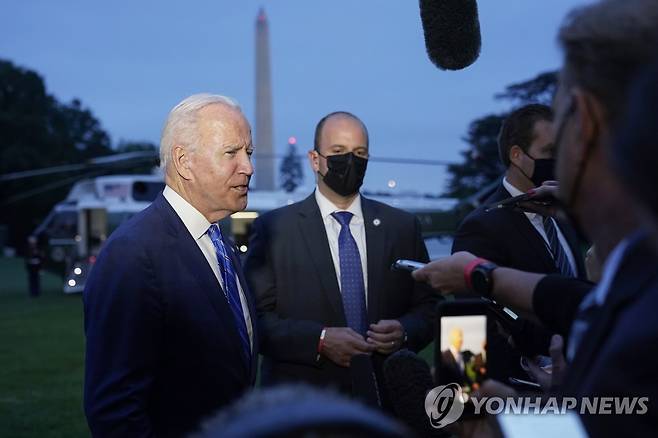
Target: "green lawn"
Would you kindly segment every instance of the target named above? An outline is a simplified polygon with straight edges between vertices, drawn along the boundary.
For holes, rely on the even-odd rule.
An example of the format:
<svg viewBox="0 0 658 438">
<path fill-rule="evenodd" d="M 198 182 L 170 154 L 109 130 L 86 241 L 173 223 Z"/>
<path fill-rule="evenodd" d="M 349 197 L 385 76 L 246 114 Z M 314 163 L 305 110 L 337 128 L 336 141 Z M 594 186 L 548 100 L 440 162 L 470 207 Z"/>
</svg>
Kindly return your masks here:
<svg viewBox="0 0 658 438">
<path fill-rule="evenodd" d="M 28 297 L 26 273 L 22 259 L 0 258 L 0 353 L 0 436 L 16 438 L 29 437 L 84 437 L 89 435 L 82 409 L 82 393 L 84 362 L 84 341 L 82 304 L 80 295 L 63 295 L 62 290 L 62 279 L 45 272 L 42 277 L 42 295 L 37 298 Z M 432 361 L 433 349 L 431 345 L 420 354 L 428 361 Z"/>
<path fill-rule="evenodd" d="M 45 272 L 42 277 L 42 295 L 37 298 L 29 298 L 27 290 L 27 278 L 22 259 L 0 258 L 0 357 L 0 435 L 13 438 L 28 437 L 84 437 L 89 435 L 82 409 L 82 393 L 84 348 L 81 295 L 67 296 L 62 293 L 62 279 Z"/>
</svg>

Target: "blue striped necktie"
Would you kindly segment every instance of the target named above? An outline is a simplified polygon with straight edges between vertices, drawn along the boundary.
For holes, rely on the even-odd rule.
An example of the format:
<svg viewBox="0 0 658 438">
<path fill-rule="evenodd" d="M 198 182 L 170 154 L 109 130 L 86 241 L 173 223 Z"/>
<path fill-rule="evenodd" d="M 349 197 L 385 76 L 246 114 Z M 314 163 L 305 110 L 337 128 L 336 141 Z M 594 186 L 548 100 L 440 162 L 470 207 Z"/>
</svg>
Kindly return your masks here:
<svg viewBox="0 0 658 438">
<path fill-rule="evenodd" d="M 559 240 L 554 222 L 550 216 L 545 216 L 543 220 L 544 229 L 546 233 L 552 255 L 554 259 L 556 267 L 562 276 L 574 277 L 575 275 L 570 264 L 565 250 Z"/>
<path fill-rule="evenodd" d="M 353 216 L 350 212 L 343 211 L 332 213 L 332 216 L 340 223 L 341 227 L 338 239 L 340 267 L 340 278 L 342 298 L 345 315 L 348 326 L 358 333 L 365 336 L 368 326 L 368 322 L 365 298 L 365 289 L 360 254 L 355 240 L 350 231 L 349 224 Z"/>
<path fill-rule="evenodd" d="M 217 224 L 212 224 L 209 228 L 207 232 L 212 242 L 216 252 L 220 273 L 224 287 L 223 291 L 234 317 L 247 363 L 249 365 L 251 358 L 251 350 L 249 337 L 241 302 L 234 268 L 223 241 L 221 231 Z"/>
</svg>

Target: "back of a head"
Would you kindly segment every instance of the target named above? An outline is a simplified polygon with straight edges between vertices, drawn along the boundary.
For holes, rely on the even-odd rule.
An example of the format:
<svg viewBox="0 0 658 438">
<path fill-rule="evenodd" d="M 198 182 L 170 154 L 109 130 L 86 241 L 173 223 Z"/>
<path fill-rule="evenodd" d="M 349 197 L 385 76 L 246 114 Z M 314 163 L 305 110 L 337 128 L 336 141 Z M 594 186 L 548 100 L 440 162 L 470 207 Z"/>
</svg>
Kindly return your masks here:
<svg viewBox="0 0 658 438">
<path fill-rule="evenodd" d="M 379 411 L 335 393 L 301 384 L 290 384 L 253 391 L 223 410 L 203 425 L 202 431 L 194 437 L 199 438 L 212 438 L 216 437 L 231 438 L 248 437 L 252 438 L 303 437 L 381 437 L 396 438 L 410 436 L 409 431 L 402 426 Z"/>
<path fill-rule="evenodd" d="M 499 155 L 501 161 L 506 168 L 510 166 L 510 159 L 509 154 L 512 146 L 519 146 L 523 151 L 527 153 L 534 138 L 534 127 L 537 122 L 542 120 L 549 121 L 553 121 L 553 113 L 551 108 L 545 105 L 539 104 L 528 104 L 513 111 L 507 116 L 503 123 L 498 137 Z"/>
<path fill-rule="evenodd" d="M 613 124 L 619 117 L 628 92 L 628 87 L 635 75 L 652 60 L 655 49 L 658 45 L 658 2 L 654 0 L 602 0 L 595 3 L 574 9 L 566 18 L 559 32 L 559 42 L 564 51 L 565 59 L 561 80 L 563 85 L 580 87 L 589 91 L 599 99 L 605 109 L 608 123 Z"/>
</svg>

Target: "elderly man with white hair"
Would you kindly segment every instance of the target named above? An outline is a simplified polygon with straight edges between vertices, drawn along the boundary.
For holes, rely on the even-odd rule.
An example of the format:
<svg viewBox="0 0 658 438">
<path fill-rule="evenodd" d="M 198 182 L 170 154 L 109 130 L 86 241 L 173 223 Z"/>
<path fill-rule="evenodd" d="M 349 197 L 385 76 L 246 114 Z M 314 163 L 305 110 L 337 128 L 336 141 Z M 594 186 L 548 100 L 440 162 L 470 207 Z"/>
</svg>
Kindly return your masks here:
<svg viewBox="0 0 658 438">
<path fill-rule="evenodd" d="M 250 127 L 239 107 L 230 99 L 219 95 L 199 94 L 185 99 L 170 112 L 163 131 L 160 148 L 161 164 L 165 173 L 166 188 L 149 207 L 126 222 L 110 236 L 100 253 L 84 292 L 86 355 L 84 406 L 92 436 L 112 437 L 183 436 L 197 428 L 202 419 L 231 402 L 253 386 L 257 361 L 257 341 L 254 323 L 254 307 L 235 251 L 218 226 L 219 220 L 246 207 L 249 182 L 253 171 L 250 157 L 253 151 Z"/>
</svg>

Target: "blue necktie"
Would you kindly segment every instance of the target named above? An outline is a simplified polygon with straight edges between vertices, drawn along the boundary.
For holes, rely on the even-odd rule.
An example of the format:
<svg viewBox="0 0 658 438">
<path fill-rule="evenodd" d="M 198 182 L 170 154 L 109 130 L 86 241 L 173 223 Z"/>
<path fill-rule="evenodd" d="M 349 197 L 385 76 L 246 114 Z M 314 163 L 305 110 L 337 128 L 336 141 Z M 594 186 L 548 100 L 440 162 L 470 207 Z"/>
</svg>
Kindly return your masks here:
<svg viewBox="0 0 658 438">
<path fill-rule="evenodd" d="M 568 259 L 567 255 L 558 238 L 557 231 L 552 218 L 549 216 L 543 217 L 543 224 L 548 240 L 550 248 L 552 254 L 557 268 L 561 275 L 571 277 L 575 276 Z"/>
<path fill-rule="evenodd" d="M 332 216 L 341 224 L 341 230 L 338 239 L 340 267 L 340 278 L 342 298 L 347 324 L 351 328 L 358 333 L 365 336 L 368 326 L 368 322 L 365 298 L 365 289 L 361 261 L 359 251 L 356 243 L 350 231 L 349 224 L 353 216 L 350 212 L 343 211 L 332 213 Z"/>
<path fill-rule="evenodd" d="M 250 342 L 240 298 L 235 272 L 230 258 L 228 254 L 222 238 L 222 234 L 217 224 L 212 224 L 209 228 L 207 232 L 212 242 L 216 252 L 220 273 L 224 286 L 224 294 L 228 302 L 236 323 L 242 346 L 248 364 L 250 364 L 251 358 L 251 353 Z"/>
</svg>

